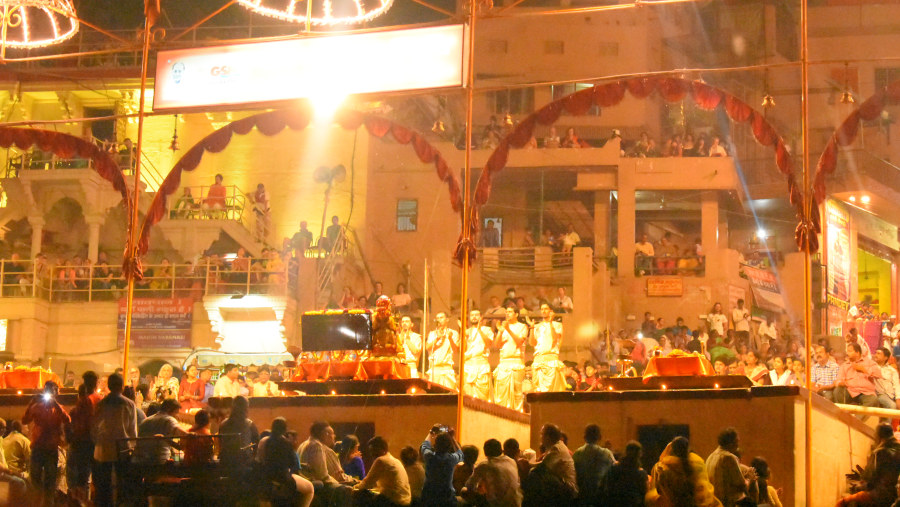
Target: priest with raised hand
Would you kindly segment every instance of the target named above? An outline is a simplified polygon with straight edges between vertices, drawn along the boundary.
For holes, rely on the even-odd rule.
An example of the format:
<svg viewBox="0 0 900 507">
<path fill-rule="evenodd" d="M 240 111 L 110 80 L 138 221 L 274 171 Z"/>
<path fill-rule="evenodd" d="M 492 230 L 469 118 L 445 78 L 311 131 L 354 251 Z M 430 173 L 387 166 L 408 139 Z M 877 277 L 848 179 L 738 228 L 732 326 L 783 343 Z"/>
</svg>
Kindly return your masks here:
<svg viewBox="0 0 900 507">
<path fill-rule="evenodd" d="M 489 361 L 490 350 L 494 340 L 493 332 L 490 327 L 485 325 L 480 310 L 472 310 L 469 315 L 470 326 L 466 331 L 467 336 L 465 354 L 466 365 L 465 363 L 464 379 L 465 393 L 482 400 L 491 401 L 491 371 Z"/>
<path fill-rule="evenodd" d="M 535 325 L 531 343 L 534 347 L 534 357 L 532 365 L 532 380 L 535 392 L 563 391 L 567 388 L 564 375 L 564 365 L 559 359 L 559 353 L 563 332 L 562 323 L 553 321 L 555 315 L 551 307 L 546 303 L 541 305 L 540 309 L 543 321 Z"/>
</svg>

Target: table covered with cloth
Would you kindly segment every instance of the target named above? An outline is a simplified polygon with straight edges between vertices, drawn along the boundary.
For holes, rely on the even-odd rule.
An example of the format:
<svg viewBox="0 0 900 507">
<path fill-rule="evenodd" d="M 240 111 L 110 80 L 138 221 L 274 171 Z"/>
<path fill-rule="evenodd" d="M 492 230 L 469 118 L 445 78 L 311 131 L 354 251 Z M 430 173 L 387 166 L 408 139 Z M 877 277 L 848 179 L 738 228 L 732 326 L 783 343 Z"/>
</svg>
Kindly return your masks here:
<svg viewBox="0 0 900 507">
<path fill-rule="evenodd" d="M 17 389 L 42 389 L 45 382 L 51 380 L 57 383 L 58 386 L 62 386 L 62 383 L 56 374 L 40 368 L 19 368 L 0 372 L 0 388 Z"/>
<path fill-rule="evenodd" d="M 643 378 L 644 383 L 648 382 L 651 377 L 658 376 L 704 376 L 715 375 L 714 369 L 712 365 L 706 357 L 695 353 L 689 353 L 678 350 L 674 350 L 667 357 L 659 356 L 651 357 L 644 371 Z"/>
<path fill-rule="evenodd" d="M 373 358 L 362 360 L 340 361 L 302 362 L 298 365 L 297 372 L 291 380 L 295 381 L 323 381 L 333 377 L 351 378 L 355 380 L 382 379 L 403 379 L 410 378 L 409 367 L 395 358 Z"/>
</svg>

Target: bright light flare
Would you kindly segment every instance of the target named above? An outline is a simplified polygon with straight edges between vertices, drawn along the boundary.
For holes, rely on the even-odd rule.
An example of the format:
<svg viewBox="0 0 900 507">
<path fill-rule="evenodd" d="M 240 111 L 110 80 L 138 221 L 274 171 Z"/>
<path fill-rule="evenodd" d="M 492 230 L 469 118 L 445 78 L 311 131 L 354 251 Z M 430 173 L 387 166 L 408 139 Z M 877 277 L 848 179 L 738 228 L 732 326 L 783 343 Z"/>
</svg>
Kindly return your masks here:
<svg viewBox="0 0 900 507">
<path fill-rule="evenodd" d="M 347 98 L 347 95 L 338 89 L 323 89 L 317 91 L 310 96 L 310 102 L 313 108 L 314 114 L 314 120 L 318 123 L 330 123 L 338 109 L 341 107 Z"/>
<path fill-rule="evenodd" d="M 760 239 L 764 239 L 768 237 L 768 231 L 763 228 L 759 228 L 756 233 L 757 237 Z"/>
<path fill-rule="evenodd" d="M 871 199 L 870 196 L 866 195 L 863 195 L 860 199 L 863 204 L 869 204 Z"/>
</svg>

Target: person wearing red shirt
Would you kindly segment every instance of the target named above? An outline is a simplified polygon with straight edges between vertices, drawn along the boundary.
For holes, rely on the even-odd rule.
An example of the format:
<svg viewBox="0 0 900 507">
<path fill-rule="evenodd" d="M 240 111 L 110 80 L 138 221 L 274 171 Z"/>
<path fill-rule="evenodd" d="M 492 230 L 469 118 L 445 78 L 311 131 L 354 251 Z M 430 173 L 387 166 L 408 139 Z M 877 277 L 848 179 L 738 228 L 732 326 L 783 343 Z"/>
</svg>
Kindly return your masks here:
<svg viewBox="0 0 900 507">
<path fill-rule="evenodd" d="M 31 456 L 31 478 L 33 483 L 40 488 L 42 496 L 42 505 L 54 505 L 57 480 L 58 450 L 65 426 L 71 422 L 70 416 L 56 399 L 59 389 L 57 384 L 52 381 L 47 381 L 44 386 L 43 394 L 32 399 L 26 410 L 22 419 L 23 424 L 31 424 L 32 451 Z"/>
<path fill-rule="evenodd" d="M 838 403 L 853 404 L 872 407 L 878 407 L 876 391 L 874 380 L 882 377 L 881 369 L 872 359 L 864 357 L 860 344 L 856 342 L 849 342 L 846 348 L 846 361 L 840 365 L 834 391 L 834 401 Z"/>
<path fill-rule="evenodd" d="M 76 404 L 71 413 L 71 421 L 66 435 L 69 446 L 66 468 L 67 483 L 71 496 L 78 500 L 86 502 L 88 498 L 88 485 L 91 475 L 94 447 L 91 431 L 95 407 L 101 398 L 96 391 L 98 376 L 94 371 L 86 371 L 82 376 L 83 382 L 78 389 L 78 396 Z"/>
</svg>

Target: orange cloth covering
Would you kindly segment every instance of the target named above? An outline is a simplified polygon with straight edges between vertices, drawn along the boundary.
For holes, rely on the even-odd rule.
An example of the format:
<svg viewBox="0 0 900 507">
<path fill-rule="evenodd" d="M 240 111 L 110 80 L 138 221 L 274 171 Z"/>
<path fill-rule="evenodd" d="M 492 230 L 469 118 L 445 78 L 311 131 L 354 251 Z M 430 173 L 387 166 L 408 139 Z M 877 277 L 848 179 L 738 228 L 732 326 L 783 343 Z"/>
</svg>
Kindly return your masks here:
<svg viewBox="0 0 900 507">
<path fill-rule="evenodd" d="M 666 357 L 659 356 L 650 358 L 647 366 L 644 371 L 643 378 L 644 383 L 648 382 L 651 377 L 658 376 L 694 376 L 696 375 L 707 376 L 715 375 L 713 366 L 706 357 L 696 353 L 689 353 L 679 350 L 674 350 Z"/>
</svg>

